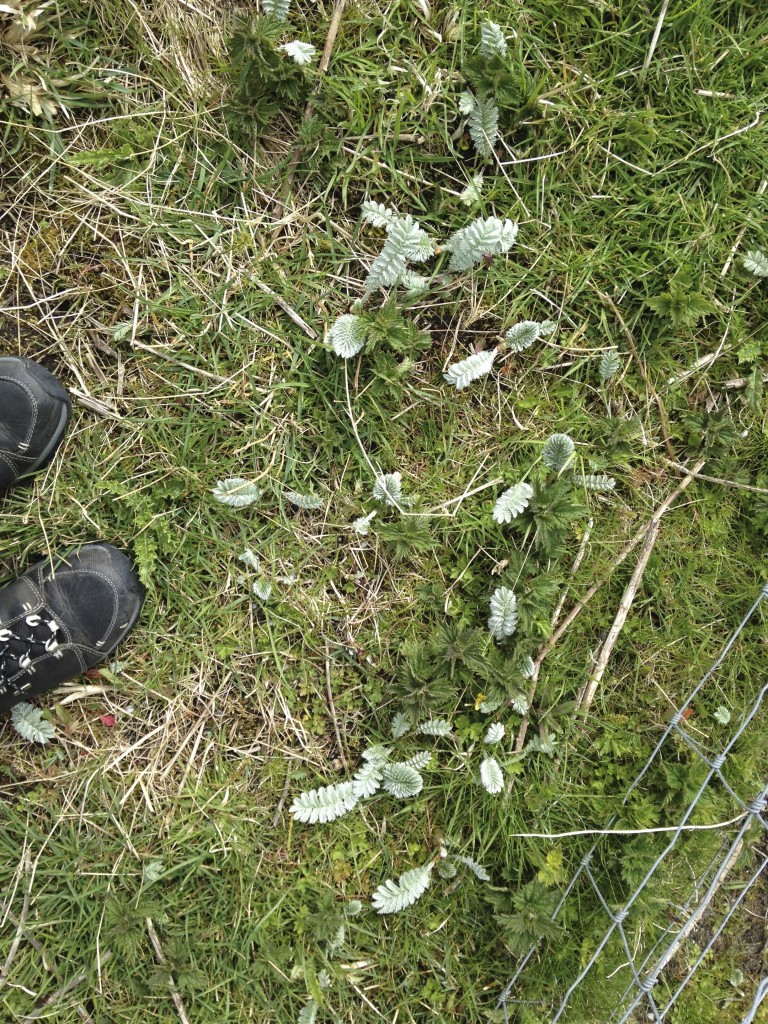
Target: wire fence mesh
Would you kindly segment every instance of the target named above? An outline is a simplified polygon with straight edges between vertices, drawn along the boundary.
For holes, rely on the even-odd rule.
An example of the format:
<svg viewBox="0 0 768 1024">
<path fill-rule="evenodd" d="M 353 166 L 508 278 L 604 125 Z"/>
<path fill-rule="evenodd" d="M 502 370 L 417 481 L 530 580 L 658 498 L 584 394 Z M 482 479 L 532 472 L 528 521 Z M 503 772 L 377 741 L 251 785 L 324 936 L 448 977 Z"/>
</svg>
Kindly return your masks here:
<svg viewBox="0 0 768 1024">
<path fill-rule="evenodd" d="M 762 727 L 758 716 L 768 691 L 768 683 L 761 688 L 744 713 L 731 724 L 730 735 L 716 745 L 687 721 L 692 704 L 706 693 L 706 688 L 762 602 L 768 600 L 766 584 L 705 675 L 674 714 L 661 738 L 622 798 L 621 808 L 644 799 L 643 784 L 660 765 L 672 779 L 684 752 L 689 752 L 685 785 L 690 786 L 690 762 L 694 764 L 696 780 L 674 824 L 646 829 L 628 829 L 621 811 L 611 816 L 604 834 L 598 836 L 581 859 L 550 919 L 565 930 L 578 923 L 585 938 L 579 968 L 569 976 L 560 971 L 556 943 L 540 940 L 528 948 L 500 998 L 505 1020 L 537 1020 L 621 1024 L 638 1021 L 664 1022 L 760 879 L 768 861 L 764 840 L 768 838 L 768 768 L 763 764 L 757 771 L 763 782 L 755 786 L 756 773 L 745 771 L 739 748 L 750 731 Z M 746 1012 L 740 1011 L 742 1024 L 752 1024 L 768 991 L 768 977 L 763 977 Z M 617 857 L 617 844 L 626 843 L 631 832 L 635 834 L 628 862 Z M 737 864 L 739 877 L 734 897 L 722 889 Z M 589 983 L 601 995 L 599 1012 L 584 994 Z M 626 876 L 637 875 L 633 885 L 615 884 L 618 863 Z M 688 880 L 682 888 L 670 880 L 679 879 L 682 871 Z"/>
</svg>

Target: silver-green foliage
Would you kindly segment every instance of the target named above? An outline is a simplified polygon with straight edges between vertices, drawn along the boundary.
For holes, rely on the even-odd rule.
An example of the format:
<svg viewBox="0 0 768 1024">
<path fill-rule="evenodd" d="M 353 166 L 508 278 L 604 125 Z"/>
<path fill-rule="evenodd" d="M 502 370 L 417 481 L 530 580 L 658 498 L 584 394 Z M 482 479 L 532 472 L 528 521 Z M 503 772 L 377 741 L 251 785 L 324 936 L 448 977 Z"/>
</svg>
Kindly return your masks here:
<svg viewBox="0 0 768 1024">
<path fill-rule="evenodd" d="M 532 346 L 541 333 L 542 323 L 535 321 L 523 321 L 510 327 L 505 336 L 506 345 L 512 352 L 520 352 Z"/>
<path fill-rule="evenodd" d="M 372 491 L 372 497 L 376 500 L 380 501 L 391 507 L 396 507 L 403 499 L 401 474 L 398 472 L 381 475 L 375 482 Z"/>
<path fill-rule="evenodd" d="M 394 209 L 378 202 L 371 200 L 365 200 L 362 206 L 362 218 L 366 222 L 377 228 L 385 228 L 388 230 L 395 226 L 401 215 L 397 213 Z"/>
<path fill-rule="evenodd" d="M 478 154 L 485 159 L 493 156 L 493 148 L 499 137 L 499 125 L 500 111 L 494 100 L 490 97 L 477 98 L 469 114 L 468 121 L 469 132 Z"/>
<path fill-rule="evenodd" d="M 616 485 L 615 479 L 605 474 L 575 474 L 573 476 L 574 483 L 588 490 L 597 491 L 612 491 Z"/>
<path fill-rule="evenodd" d="M 335 354 L 344 359 L 349 359 L 361 351 L 365 343 L 365 336 L 362 317 L 352 314 L 344 314 L 339 317 L 330 328 L 328 334 L 328 340 Z"/>
<path fill-rule="evenodd" d="M 488 622 L 488 627 L 491 634 L 497 641 L 501 641 L 513 635 L 517 625 L 517 601 L 516 596 L 512 590 L 506 587 L 498 587 L 490 598 L 490 616 Z"/>
<path fill-rule="evenodd" d="M 433 864 L 431 862 L 401 874 L 397 883 L 389 879 L 375 890 L 372 899 L 373 906 L 379 914 L 386 914 L 397 913 L 405 909 L 422 896 L 429 886 Z"/>
<path fill-rule="evenodd" d="M 553 435 L 547 440 L 542 451 L 542 460 L 547 467 L 557 472 L 561 471 L 571 459 L 575 449 L 574 442 L 567 434 L 558 433 Z"/>
<path fill-rule="evenodd" d="M 488 351 L 478 352 L 450 366 L 444 375 L 444 379 L 458 390 L 466 388 L 469 384 L 490 372 L 498 350 L 494 349 Z"/>
<path fill-rule="evenodd" d="M 11 711 L 11 722 L 16 732 L 25 740 L 43 745 L 56 738 L 56 730 L 52 723 L 43 718 L 43 711 L 27 703 L 17 703 Z"/>
<path fill-rule="evenodd" d="M 501 723 L 493 723 L 488 727 L 483 740 L 484 744 L 489 745 L 495 744 L 499 742 L 504 738 L 505 732 L 505 726 Z"/>
<path fill-rule="evenodd" d="M 289 811 L 296 820 L 311 824 L 329 822 L 341 817 L 356 806 L 360 798 L 360 790 L 354 780 L 316 789 L 300 794 L 293 802 Z"/>
<path fill-rule="evenodd" d="M 287 18 L 292 0 L 262 0 L 262 11 L 267 15 L 283 21 Z"/>
<path fill-rule="evenodd" d="M 480 45 L 480 54 L 486 58 L 497 56 L 504 58 L 507 54 L 508 46 L 501 27 L 493 21 L 489 20 L 481 24 Z"/>
<path fill-rule="evenodd" d="M 500 524 L 509 523 L 527 508 L 533 493 L 532 487 L 522 480 L 506 490 L 497 500 L 494 507 L 493 520 Z"/>
<path fill-rule="evenodd" d="M 621 365 L 621 360 L 616 350 L 612 349 L 603 353 L 598 364 L 599 375 L 602 383 L 606 382 L 617 373 Z"/>
<path fill-rule="evenodd" d="M 460 229 L 450 236 L 444 248 L 450 253 L 449 270 L 458 272 L 466 270 L 481 262 L 486 255 L 497 255 L 507 252 L 514 243 L 519 226 L 508 219 L 502 220 L 493 216 L 486 218 L 478 218 L 465 228 Z"/>
<path fill-rule="evenodd" d="M 240 477 L 234 477 L 218 481 L 212 492 L 217 501 L 228 506 L 237 508 L 249 506 L 258 500 L 260 496 L 260 490 L 256 484 Z"/>
<path fill-rule="evenodd" d="M 297 1017 L 297 1024 L 316 1024 L 316 1020 L 319 1008 L 319 1004 L 311 997 L 306 1004 L 302 1008 Z"/>
<path fill-rule="evenodd" d="M 406 799 L 417 795 L 423 787 L 423 778 L 416 768 L 403 763 L 388 763 L 383 766 L 382 773 L 382 787 L 390 794 L 398 799 Z"/>
<path fill-rule="evenodd" d="M 480 769 L 480 780 L 483 787 L 489 794 L 494 795 L 502 791 L 504 784 L 504 776 L 501 767 L 496 759 L 492 757 L 486 757 L 481 764 Z"/>
<path fill-rule="evenodd" d="M 314 510 L 322 506 L 324 502 L 322 498 L 315 496 L 302 494 L 293 490 L 285 492 L 285 498 L 295 507 L 304 510 Z"/>
<path fill-rule="evenodd" d="M 747 252 L 743 260 L 743 264 L 746 270 L 758 277 L 768 277 L 768 257 L 761 251 L 756 250 Z"/>
<path fill-rule="evenodd" d="M 400 283 L 407 272 L 407 262 L 421 262 L 429 258 L 434 252 L 434 245 L 426 233 L 410 215 L 397 218 L 388 228 L 387 237 L 380 253 L 374 260 L 364 283 L 368 294 L 380 288 L 395 286 Z"/>
<path fill-rule="evenodd" d="M 418 728 L 418 732 L 424 735 L 429 735 L 435 737 L 444 737 L 450 735 L 452 728 L 451 723 L 444 719 L 433 719 L 419 724 Z"/>
</svg>

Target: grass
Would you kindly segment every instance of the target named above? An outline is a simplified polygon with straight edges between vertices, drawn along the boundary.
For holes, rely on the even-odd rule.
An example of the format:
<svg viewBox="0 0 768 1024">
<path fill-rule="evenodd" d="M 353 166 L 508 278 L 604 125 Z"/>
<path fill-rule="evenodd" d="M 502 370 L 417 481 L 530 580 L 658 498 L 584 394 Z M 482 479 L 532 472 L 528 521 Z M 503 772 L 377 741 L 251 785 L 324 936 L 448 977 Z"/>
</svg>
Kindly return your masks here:
<svg viewBox="0 0 768 1024">
<path fill-rule="evenodd" d="M 436 883 L 414 909 L 381 919 L 366 906 L 375 886 L 434 856 L 443 841 L 485 864 L 496 888 L 517 891 L 559 850 L 567 877 L 586 847 L 513 838 L 513 833 L 601 827 L 663 726 L 663 713 L 685 699 L 765 580 L 765 494 L 698 481 L 668 516 L 589 718 L 573 715 L 573 701 L 617 607 L 632 568 L 611 569 L 623 544 L 681 478 L 670 464 L 707 455 L 705 474 L 766 489 L 765 402 L 757 391 L 728 384 L 764 365 L 765 286 L 740 268 L 746 250 L 765 247 L 765 17 L 756 3 L 670 5 L 651 63 L 643 67 L 659 11 L 640 5 L 460 3 L 347 3 L 317 107 L 318 123 L 284 194 L 302 111 L 287 111 L 255 138 L 229 116 L 228 4 L 73 2 L 42 18 L 31 50 L 0 45 L 0 71 L 45 84 L 57 111 L 34 116 L 5 92 L 0 100 L 0 304 L 7 316 L 2 349 L 41 358 L 73 390 L 75 423 L 50 469 L 3 500 L 0 552 L 7 581 L 37 556 L 97 537 L 132 548 L 150 590 L 145 615 L 109 670 L 67 704 L 45 699 L 61 742 L 34 750 L 3 725 L 0 823 L 3 947 L 10 946 L 28 893 L 26 925 L 0 994 L 4 1018 L 118 1023 L 179 1020 L 170 978 L 192 1022 L 294 1021 L 309 995 L 322 1005 L 320 1020 L 487 1021 L 516 959 L 481 883 Z M 345 778 L 366 745 L 388 737 L 400 645 L 447 621 L 483 627 L 493 572 L 520 538 L 496 528 L 489 515 L 501 484 L 458 502 L 457 497 L 496 478 L 513 484 L 554 431 L 568 431 L 585 463 L 618 478 L 615 494 L 589 498 L 594 531 L 572 592 L 611 575 L 544 664 L 530 735 L 556 728 L 557 754 L 528 756 L 510 793 L 493 801 L 460 768 L 462 756 L 477 760 L 475 693 L 455 697 L 456 745 L 442 741 L 420 797 L 402 804 L 384 797 L 328 827 L 295 825 L 286 810 L 296 792 Z M 359 227 L 359 203 L 368 196 L 411 213 L 440 240 L 481 213 L 520 220 L 514 251 L 412 307 L 433 345 L 405 375 L 385 361 L 344 367 L 285 313 L 286 305 L 318 334 L 353 302 L 380 237 Z M 501 161 L 483 166 L 459 124 L 460 72 L 486 14 L 505 27 L 530 107 L 496 149 Z M 348 524 L 370 506 L 371 460 L 402 477 L 428 510 L 433 547 L 397 558 L 391 542 L 351 535 Z M 446 392 L 441 371 L 517 319 L 559 319 L 560 333 L 461 394 Z M 695 711 L 702 733 L 716 745 L 715 707 L 746 710 L 766 670 L 765 622 L 756 619 Z M 646 306 L 683 267 L 715 308 L 693 329 L 677 329 Z M 720 965 L 682 999 L 674 1021 L 717 1020 L 733 989 Z M 596 938 L 586 894 L 583 921 L 569 921 L 568 941 L 534 972 L 529 991 L 563 975 Z M 274 575 L 298 577 L 265 606 L 252 600 L 250 575 L 237 556 L 250 546 Z M 239 512 L 215 503 L 210 490 L 229 475 L 258 480 L 265 497 Z M 333 5 L 295 3 L 292 31 L 322 49 Z M 759 960 L 734 927 L 719 961 L 759 975 Z M 760 718 L 741 763 L 745 791 L 760 778 Z M 687 417 L 721 411 L 735 427 L 721 444 Z M 317 512 L 297 512 L 281 497 L 284 487 L 324 497 Z M 602 389 L 596 362 L 612 346 L 623 356 L 619 375 Z M 602 978 L 572 1019 L 593 1020 L 606 1001 Z M 468 210 L 459 195 L 479 169 L 486 175 L 481 204 Z M 583 519 L 550 574 L 563 580 L 578 548 Z M 666 781 L 654 778 L 649 803 L 675 807 Z M 680 862 L 668 892 L 685 893 L 691 874 Z M 709 848 L 688 843 L 684 852 L 694 866 Z M 546 1020 L 536 1007 L 520 1009 L 520 1021 Z M 350 899 L 366 903 L 360 916 L 344 917 Z M 345 945 L 328 951 L 343 921 Z"/>
</svg>

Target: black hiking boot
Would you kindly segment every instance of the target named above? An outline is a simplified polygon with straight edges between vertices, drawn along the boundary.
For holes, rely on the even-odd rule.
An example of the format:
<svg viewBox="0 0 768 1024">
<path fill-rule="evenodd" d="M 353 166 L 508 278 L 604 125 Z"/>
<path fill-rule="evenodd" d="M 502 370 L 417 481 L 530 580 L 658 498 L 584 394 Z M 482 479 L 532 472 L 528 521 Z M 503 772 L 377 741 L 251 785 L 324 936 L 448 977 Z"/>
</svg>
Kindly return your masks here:
<svg viewBox="0 0 768 1024">
<path fill-rule="evenodd" d="M 143 604 L 145 592 L 128 557 L 109 544 L 89 543 L 71 552 L 53 564 L 48 560 L 37 563 L 0 592 L 0 712 L 6 711 L 19 702 L 41 694 L 85 672 L 109 655 L 133 628 Z"/>
<path fill-rule="evenodd" d="M 52 374 L 40 365 L 28 359 L 14 356 L 2 356 L 0 360 L 0 493 L 7 490 L 19 480 L 36 472 L 51 458 L 63 438 L 71 413 L 71 404 L 68 394 Z"/>
</svg>

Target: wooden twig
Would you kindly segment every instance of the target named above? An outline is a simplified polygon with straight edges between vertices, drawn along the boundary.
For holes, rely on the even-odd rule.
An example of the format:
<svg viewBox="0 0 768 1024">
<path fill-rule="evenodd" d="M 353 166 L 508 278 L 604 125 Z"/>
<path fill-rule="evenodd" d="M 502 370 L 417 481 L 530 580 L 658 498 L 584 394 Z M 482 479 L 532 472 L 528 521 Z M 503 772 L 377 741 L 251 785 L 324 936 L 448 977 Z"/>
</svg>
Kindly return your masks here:
<svg viewBox="0 0 768 1024">
<path fill-rule="evenodd" d="M 49 1008 L 59 1001 L 88 978 L 88 973 L 83 971 L 71 979 L 54 992 L 40 1000 L 34 1010 L 22 1018 L 22 1024 L 37 1020 L 44 1016 L 49 1016 Z M 108 950 L 101 956 L 101 965 L 105 963 L 113 956 L 112 951 Z"/>
<path fill-rule="evenodd" d="M 168 985 L 171 996 L 182 1024 L 190 1024 L 181 996 L 175 983 L 169 972 L 168 981 Z M 158 962 L 163 966 L 167 962 L 161 946 L 160 941 L 151 918 L 147 916 L 146 921 L 147 930 L 154 949 Z"/>
<path fill-rule="evenodd" d="M 593 672 L 580 693 L 577 704 L 579 709 L 585 713 L 588 711 L 607 667 L 608 662 L 628 615 L 657 539 L 660 527 L 659 519 L 653 519 L 647 532 L 636 565 L 618 608 L 614 621 L 597 658 Z"/>
<path fill-rule="evenodd" d="M 338 723 L 332 691 L 330 668 L 330 651 L 326 642 L 325 651 L 325 663 L 326 685 L 329 707 L 330 710 L 340 758 L 341 759 L 345 769 L 348 769 L 348 763 L 345 755 Z"/>
<path fill-rule="evenodd" d="M 535 696 L 538 671 L 543 661 L 553 649 L 573 622 L 601 587 L 643 539 L 654 522 L 658 522 L 674 502 L 688 487 L 706 461 L 702 459 L 690 470 L 686 470 L 688 475 L 667 497 L 659 506 L 650 520 L 641 527 L 628 542 L 614 561 L 609 571 L 599 578 L 576 603 L 548 640 L 541 648 L 534 661 L 534 673 L 528 696 L 529 708 Z M 527 714 L 521 722 L 515 745 L 515 752 L 521 751 L 525 742 L 529 721 Z"/>
<path fill-rule="evenodd" d="M 647 389 L 653 398 L 659 411 L 662 434 L 668 454 L 671 459 L 675 459 L 675 453 L 669 435 L 669 426 L 665 410 L 657 391 L 648 376 L 645 364 L 641 359 L 633 336 L 618 307 L 611 297 L 604 293 L 598 292 L 600 298 L 613 312 L 625 336 L 633 358 L 642 376 Z"/>
<path fill-rule="evenodd" d="M 669 0 L 664 0 L 657 21 L 648 51 L 644 60 L 641 72 L 641 79 L 645 77 L 654 54 L 666 15 L 669 4 Z"/>
<path fill-rule="evenodd" d="M 665 460 L 671 468 L 680 473 L 689 474 L 696 479 L 750 492 L 764 495 L 768 495 L 768 489 L 741 483 L 688 470 L 683 466 L 671 460 Z"/>
</svg>

